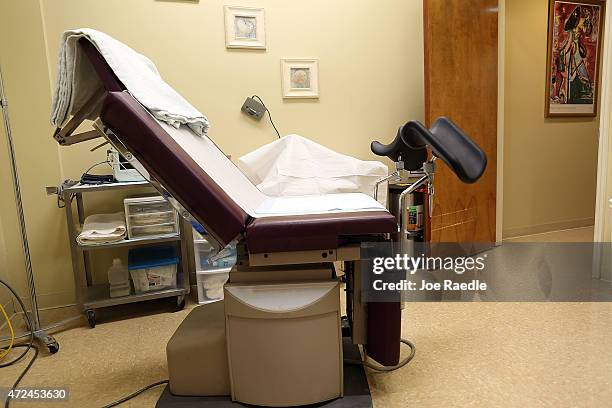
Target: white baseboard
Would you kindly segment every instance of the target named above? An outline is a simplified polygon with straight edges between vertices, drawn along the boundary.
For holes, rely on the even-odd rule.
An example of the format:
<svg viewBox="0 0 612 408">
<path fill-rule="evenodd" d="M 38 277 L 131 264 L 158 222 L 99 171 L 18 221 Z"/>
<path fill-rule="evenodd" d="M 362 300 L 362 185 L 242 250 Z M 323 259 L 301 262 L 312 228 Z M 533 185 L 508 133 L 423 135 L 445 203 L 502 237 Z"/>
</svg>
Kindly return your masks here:
<svg viewBox="0 0 612 408">
<path fill-rule="evenodd" d="M 563 230 L 594 226 L 595 218 L 586 218 L 584 219 L 568 220 L 551 223 L 542 224 L 529 226 L 505 229 L 503 232 L 503 238 L 506 239 L 522 236 L 538 234 Z"/>
</svg>

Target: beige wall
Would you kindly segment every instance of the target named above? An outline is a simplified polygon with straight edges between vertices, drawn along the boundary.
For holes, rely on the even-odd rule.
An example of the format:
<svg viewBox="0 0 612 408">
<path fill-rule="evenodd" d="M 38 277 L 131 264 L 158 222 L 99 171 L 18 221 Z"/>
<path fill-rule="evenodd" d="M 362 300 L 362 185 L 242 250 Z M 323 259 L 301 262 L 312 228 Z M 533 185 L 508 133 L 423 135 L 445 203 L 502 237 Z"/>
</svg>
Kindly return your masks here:
<svg viewBox="0 0 612 408">
<path fill-rule="evenodd" d="M 163 77 L 199 109 L 207 114 L 212 123 L 211 135 L 224 151 L 237 157 L 273 140 L 277 137 L 267 121 L 255 122 L 241 114 L 240 109 L 245 97 L 256 93 L 262 97 L 270 109 L 282 134 L 299 133 L 338 151 L 361 158 L 371 158 L 369 143 L 374 137 L 391 138 L 399 125 L 410 118 L 423 118 L 423 77 L 422 8 L 420 0 L 394 0 L 385 2 L 385 7 L 374 1 L 339 1 L 313 0 L 298 11 L 294 3 L 265 0 L 241 3 L 248 6 L 261 6 L 266 8 L 267 51 L 226 50 L 224 36 L 223 5 L 229 3 L 220 0 L 193 2 L 138 0 L 42 0 L 49 53 L 55 59 L 60 34 L 66 29 L 87 26 L 107 32 L 148 56 L 156 63 Z M 281 57 L 314 57 L 320 59 L 320 101 L 283 101 L 281 97 L 280 62 Z M 91 161 L 84 148 L 77 148 L 63 154 L 67 174 Z M 55 63 L 51 73 L 55 77 Z"/>
<path fill-rule="evenodd" d="M 547 32 L 548 0 L 506 0 L 505 103 L 504 184 L 504 206 L 503 221 L 504 237 L 593 224 L 595 206 L 597 159 L 597 139 L 598 119 L 544 119 L 544 104 Z"/>
<path fill-rule="evenodd" d="M 0 2 L 0 62 L 5 72 L 21 176 L 38 292 L 48 298 L 43 307 L 72 302 L 73 285 L 63 214 L 44 193 L 44 187 L 68 178 L 77 178 L 91 164 L 104 159 L 104 151 L 88 152 L 95 142 L 59 149 L 51 139 L 52 128 L 48 123 L 51 80 L 56 76 L 56 59 L 61 33 L 68 28 L 89 27 L 105 31 L 154 60 L 163 77 L 199 109 L 207 114 L 212 123 L 211 137 L 230 155 L 237 157 L 273 140 L 276 136 L 266 119 L 258 123 L 242 116 L 240 107 L 245 97 L 255 93 L 261 96 L 269 107 L 282 134 L 298 133 L 337 151 L 364 159 L 374 159 L 369 150 L 370 141 L 376 138 L 390 141 L 399 126 L 409 119 L 423 119 L 422 0 L 389 0 L 384 3 L 369 0 L 351 1 L 313 0 L 299 10 L 294 2 L 265 0 L 230 3 L 265 7 L 268 51 L 226 50 L 224 40 L 223 6 L 227 1 L 203 0 L 198 2 L 141 0 L 21 0 Z M 280 62 L 281 57 L 314 57 L 320 60 L 320 100 L 283 101 L 281 97 Z M 2 198 L 2 216 L 12 224 L 4 229 L 7 242 L 18 243 L 9 194 Z M 111 195 L 91 200 L 88 210 L 93 212 L 115 210 L 120 204 L 120 197 Z M 6 250 L 12 260 L 20 256 L 20 247 L 13 245 Z M 104 253 L 99 265 L 104 266 L 114 254 Z"/>
<path fill-rule="evenodd" d="M 64 223 L 53 199 L 46 197 L 45 186 L 57 184 L 61 179 L 58 150 L 50 136 L 52 129 L 48 121 L 50 101 L 50 88 L 41 12 L 37 1 L 2 1 L 0 5 L 0 64 L 4 73 L 5 88 L 10 110 L 10 119 L 18 164 L 33 267 L 36 272 L 35 281 L 40 290 L 42 307 L 66 300 L 66 296 L 73 292 L 64 228 Z M 7 251 L 7 263 L 11 280 L 22 296 L 27 297 L 23 259 L 11 179 L 9 172 L 5 135 L 0 140 L 0 154 L 2 170 L 1 180 L 3 193 L 0 197 L 3 236 Z"/>
</svg>

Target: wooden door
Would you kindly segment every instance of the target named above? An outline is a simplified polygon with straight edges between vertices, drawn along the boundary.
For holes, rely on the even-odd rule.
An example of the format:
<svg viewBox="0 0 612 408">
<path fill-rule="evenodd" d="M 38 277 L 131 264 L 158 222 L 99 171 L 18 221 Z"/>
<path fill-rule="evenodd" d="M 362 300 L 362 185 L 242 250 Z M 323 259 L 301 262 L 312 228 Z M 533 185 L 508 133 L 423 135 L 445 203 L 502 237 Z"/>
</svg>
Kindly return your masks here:
<svg viewBox="0 0 612 408">
<path fill-rule="evenodd" d="M 428 127 L 440 116 L 447 116 L 457 123 L 486 153 L 488 160 L 486 172 L 476 184 L 469 185 L 464 184 L 439 160 L 435 182 L 434 207 L 427 237 L 433 242 L 463 242 L 494 243 L 496 238 L 496 197 L 498 66 L 498 0 L 424 0 L 425 74 L 425 116 Z"/>
</svg>

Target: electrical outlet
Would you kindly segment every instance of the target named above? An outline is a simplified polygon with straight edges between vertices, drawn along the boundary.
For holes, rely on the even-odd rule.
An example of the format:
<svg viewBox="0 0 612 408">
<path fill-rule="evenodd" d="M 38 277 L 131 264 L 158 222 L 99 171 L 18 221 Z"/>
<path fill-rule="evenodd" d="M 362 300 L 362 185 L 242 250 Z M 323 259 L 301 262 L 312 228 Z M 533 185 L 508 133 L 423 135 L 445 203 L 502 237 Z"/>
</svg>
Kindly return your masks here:
<svg viewBox="0 0 612 408">
<path fill-rule="evenodd" d="M 265 106 L 253 98 L 248 97 L 245 101 L 241 109 L 245 114 L 257 120 L 261 120 L 264 115 L 266 111 Z"/>
</svg>

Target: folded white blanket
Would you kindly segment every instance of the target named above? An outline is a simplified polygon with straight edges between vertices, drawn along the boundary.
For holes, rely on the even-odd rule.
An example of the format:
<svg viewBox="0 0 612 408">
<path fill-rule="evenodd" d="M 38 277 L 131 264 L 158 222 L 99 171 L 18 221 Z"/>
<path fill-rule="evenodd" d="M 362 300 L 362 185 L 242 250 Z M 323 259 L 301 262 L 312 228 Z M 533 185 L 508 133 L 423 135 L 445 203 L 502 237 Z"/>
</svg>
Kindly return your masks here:
<svg viewBox="0 0 612 408">
<path fill-rule="evenodd" d="M 118 78 L 122 82 L 133 97 L 149 110 L 154 117 L 177 128 L 182 124 L 186 124 L 198 135 L 206 134 L 209 126 L 208 119 L 188 102 L 162 79 L 154 63 L 144 56 L 106 34 L 92 29 L 84 28 L 64 32 L 61 40 L 56 87 L 52 104 L 51 123 L 59 128 L 66 123 L 70 116 L 80 109 L 83 105 L 102 85 L 92 66 L 77 45 L 80 38 L 85 37 L 98 49 Z"/>
<path fill-rule="evenodd" d="M 85 219 L 82 231 L 77 238 L 77 242 L 81 245 L 97 245 L 117 242 L 125 239 L 127 230 L 126 227 L 125 216 L 123 212 L 111 214 L 97 214 L 89 216 Z"/>
</svg>

